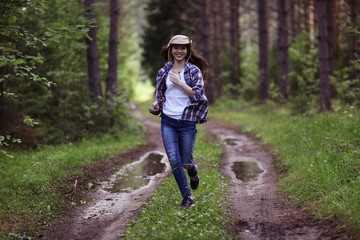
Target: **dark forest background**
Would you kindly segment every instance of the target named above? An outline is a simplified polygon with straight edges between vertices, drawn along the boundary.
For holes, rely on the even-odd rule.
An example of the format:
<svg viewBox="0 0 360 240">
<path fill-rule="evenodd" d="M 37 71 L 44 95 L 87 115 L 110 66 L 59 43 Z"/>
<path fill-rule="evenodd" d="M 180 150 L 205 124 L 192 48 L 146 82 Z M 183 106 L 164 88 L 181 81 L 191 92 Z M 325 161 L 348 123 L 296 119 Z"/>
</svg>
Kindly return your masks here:
<svg viewBox="0 0 360 240">
<path fill-rule="evenodd" d="M 164 64 L 160 57 L 160 49 L 174 34 L 186 34 L 193 40 L 194 48 L 206 58 L 211 67 L 206 76 L 206 93 L 211 103 L 226 98 L 240 99 L 252 102 L 275 101 L 281 104 L 291 104 L 294 113 L 311 114 L 332 110 L 334 104 L 360 106 L 359 63 L 359 2 L 355 0 L 279 0 L 275 1 L 261 0 L 187 0 L 179 1 L 157 0 L 87 0 L 83 1 L 49 0 L 1 0 L 0 6 L 0 141 L 2 150 L 17 143 L 29 149 L 35 149 L 42 144 L 55 144 L 75 141 L 107 133 L 114 134 L 134 127 L 130 116 L 129 101 L 134 100 L 134 93 L 138 84 L 149 81 L 154 85 L 157 70 Z"/>
</svg>

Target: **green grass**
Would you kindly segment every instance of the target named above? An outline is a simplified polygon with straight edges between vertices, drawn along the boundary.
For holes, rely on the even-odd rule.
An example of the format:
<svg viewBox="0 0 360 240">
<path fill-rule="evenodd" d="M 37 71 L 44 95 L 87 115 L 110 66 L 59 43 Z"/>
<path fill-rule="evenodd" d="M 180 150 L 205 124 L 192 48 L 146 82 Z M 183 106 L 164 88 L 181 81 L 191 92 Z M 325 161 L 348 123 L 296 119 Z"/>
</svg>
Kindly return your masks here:
<svg viewBox="0 0 360 240">
<path fill-rule="evenodd" d="M 206 139 L 206 134 L 202 127 L 198 127 L 198 134 L 194 151 L 194 158 L 199 168 L 199 175 L 201 179 L 199 188 L 192 194 L 196 201 L 195 206 L 189 209 L 180 210 L 181 195 L 173 177 L 165 179 L 152 195 L 146 206 L 141 212 L 139 218 L 132 222 L 124 234 L 125 239 L 231 239 L 228 208 L 229 203 L 227 197 L 230 188 L 229 181 L 219 173 L 220 156 L 223 148 L 219 143 L 209 142 Z"/>
<path fill-rule="evenodd" d="M 71 176 L 77 175 L 82 176 L 84 167 L 100 160 L 144 143 L 142 134 L 136 133 L 131 133 L 124 131 L 116 137 L 106 135 L 103 137 L 84 141 L 76 144 L 66 144 L 55 146 L 48 146 L 37 152 L 12 152 L 13 158 L 0 158 L 0 202 L 2 211 L 0 214 L 2 224 L 0 238 L 5 237 L 8 231 L 16 232 L 21 231 L 36 231 L 41 227 L 45 227 L 51 223 L 57 213 L 64 211 L 68 208 L 69 204 L 61 191 L 67 187 L 64 181 Z"/>
<path fill-rule="evenodd" d="M 210 116 L 219 119 L 228 121 L 241 127 L 243 131 L 251 134 L 272 150 L 277 157 L 275 162 L 278 168 L 283 173 L 280 177 L 280 186 L 290 197 L 310 208 L 320 217 L 325 218 L 335 219 L 341 222 L 343 228 L 350 233 L 356 234 L 360 233 L 360 110 L 347 106 L 342 107 L 338 105 L 334 107 L 336 111 L 306 116 L 292 114 L 290 106 L 281 106 L 271 102 L 260 105 L 247 105 L 238 101 L 224 100 L 212 107 Z"/>
</svg>

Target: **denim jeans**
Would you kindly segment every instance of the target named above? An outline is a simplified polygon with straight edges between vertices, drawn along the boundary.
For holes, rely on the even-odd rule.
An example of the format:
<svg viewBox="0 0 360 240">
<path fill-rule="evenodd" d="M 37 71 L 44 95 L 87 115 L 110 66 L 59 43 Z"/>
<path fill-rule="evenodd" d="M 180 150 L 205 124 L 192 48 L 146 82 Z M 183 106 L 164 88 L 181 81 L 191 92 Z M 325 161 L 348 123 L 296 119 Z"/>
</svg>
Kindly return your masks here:
<svg viewBox="0 0 360 240">
<path fill-rule="evenodd" d="M 193 150 L 195 142 L 197 130 L 196 127 L 196 122 L 193 121 L 179 120 L 171 118 L 162 113 L 161 126 L 162 137 L 164 146 L 171 166 L 173 175 L 177 183 L 181 193 L 184 198 L 192 194 L 191 193 L 183 167 L 186 167 L 189 177 L 194 177 L 198 175 L 198 170 L 196 165 L 193 159 Z"/>
</svg>

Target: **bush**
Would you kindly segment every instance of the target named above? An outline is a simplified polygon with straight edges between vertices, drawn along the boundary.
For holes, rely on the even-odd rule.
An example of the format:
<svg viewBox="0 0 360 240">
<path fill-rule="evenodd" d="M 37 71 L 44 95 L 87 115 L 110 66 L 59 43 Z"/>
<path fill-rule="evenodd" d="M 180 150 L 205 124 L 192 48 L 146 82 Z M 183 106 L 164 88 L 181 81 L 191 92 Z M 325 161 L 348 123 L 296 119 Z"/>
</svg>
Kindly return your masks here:
<svg viewBox="0 0 360 240">
<path fill-rule="evenodd" d="M 303 113 L 309 110 L 309 108 L 317 105 L 313 105 L 314 99 L 319 99 L 319 80 L 318 49 L 314 47 L 315 45 L 315 41 L 310 39 L 309 33 L 304 32 L 295 37 L 293 44 L 289 47 L 290 67 L 290 76 L 291 80 L 290 89 L 291 101 L 295 106 L 294 110 L 299 113 Z"/>
<path fill-rule="evenodd" d="M 240 94 L 243 98 L 243 99 L 248 101 L 256 99 L 258 96 L 258 82 L 259 77 L 258 58 L 258 46 L 253 44 L 252 48 L 252 52 L 250 57 L 244 49 L 241 53 L 241 74 L 242 72 L 241 81 L 241 85 Z"/>
</svg>

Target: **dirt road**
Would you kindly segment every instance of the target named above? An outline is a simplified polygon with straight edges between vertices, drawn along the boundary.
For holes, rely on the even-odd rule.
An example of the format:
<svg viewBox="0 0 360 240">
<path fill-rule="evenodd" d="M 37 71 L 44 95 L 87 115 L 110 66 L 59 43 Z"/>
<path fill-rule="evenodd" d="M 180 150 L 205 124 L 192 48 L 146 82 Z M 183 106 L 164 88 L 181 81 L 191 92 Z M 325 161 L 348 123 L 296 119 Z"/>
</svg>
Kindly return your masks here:
<svg viewBox="0 0 360 240">
<path fill-rule="evenodd" d="M 301 210 L 301 208 L 294 205 L 278 190 L 277 183 L 277 173 L 272 162 L 273 156 L 260 145 L 246 135 L 239 132 L 240 129 L 225 123 L 213 120 L 208 122 L 206 127 L 224 143 L 224 150 L 221 169 L 223 174 L 227 176 L 231 179 L 231 191 L 230 198 L 231 204 L 232 220 L 235 226 L 237 226 L 236 234 L 246 240 L 259 239 L 274 239 L 278 240 L 283 239 L 302 239 L 306 240 L 315 239 L 339 239 L 340 237 L 331 232 L 332 228 L 328 223 L 313 220 L 313 216 L 309 213 Z"/>
<path fill-rule="evenodd" d="M 234 234 L 245 239 L 336 239 L 338 238 L 330 233 L 332 227 L 328 224 L 314 221 L 311 215 L 290 203 L 277 189 L 277 175 L 272 162 L 272 155 L 251 139 L 245 135 L 240 133 L 238 129 L 226 123 L 210 120 L 204 126 L 225 144 L 221 170 L 223 174 L 231 178 L 231 194 L 230 194 L 232 218 L 234 225 Z M 128 192 L 118 192 L 112 193 L 101 188 L 87 196 L 89 200 L 87 204 L 76 207 L 53 228 L 44 234 L 43 239 L 120 239 L 129 221 L 135 218 L 153 191 L 160 183 L 164 177 L 170 174 L 170 169 L 160 140 L 160 122 L 144 116 L 136 109 L 135 114 L 144 124 L 147 128 L 147 146 L 130 151 L 122 155 L 123 158 L 131 157 L 135 161 L 142 161 L 150 153 L 164 154 L 160 161 L 165 167 L 164 172 L 154 175 L 147 186 Z"/>
</svg>

